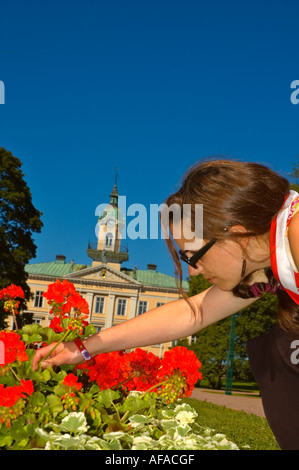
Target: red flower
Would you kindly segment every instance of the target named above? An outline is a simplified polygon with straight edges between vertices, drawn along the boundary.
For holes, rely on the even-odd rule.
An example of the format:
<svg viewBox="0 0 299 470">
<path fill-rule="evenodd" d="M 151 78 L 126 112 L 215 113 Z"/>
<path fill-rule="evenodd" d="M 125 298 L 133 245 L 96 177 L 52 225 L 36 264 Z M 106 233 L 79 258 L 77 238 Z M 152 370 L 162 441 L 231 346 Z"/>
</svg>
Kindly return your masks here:
<svg viewBox="0 0 299 470">
<path fill-rule="evenodd" d="M 29 396 L 33 394 L 34 390 L 33 386 L 33 382 L 30 380 L 21 380 L 20 382 L 21 384 L 20 389 L 21 395 L 19 396 L 25 397 L 24 394 L 24 393 L 28 395 Z"/>
<path fill-rule="evenodd" d="M 158 357 L 139 348 L 138 348 L 133 351 L 123 356 L 121 366 L 123 386 L 129 390 L 146 391 L 156 383 L 157 383 L 157 375 L 161 365 L 161 361 Z"/>
<path fill-rule="evenodd" d="M 75 293 L 75 294 L 68 298 L 67 304 L 71 307 L 75 309 L 80 311 L 82 313 L 89 314 L 89 307 L 88 303 L 79 293 Z"/>
<path fill-rule="evenodd" d="M 74 387 L 79 391 L 82 387 L 82 383 L 78 382 L 78 376 L 77 378 L 74 374 L 70 373 L 64 379 L 63 384 L 67 386 L 68 387 Z"/>
<path fill-rule="evenodd" d="M 63 326 L 62 328 L 61 320 L 60 316 L 55 316 L 51 321 L 49 325 L 49 328 L 53 329 L 56 333 L 59 333 L 63 331 Z M 63 316 L 63 318 L 68 318 L 65 316 Z"/>
<path fill-rule="evenodd" d="M 6 300 L 14 299 L 17 297 L 25 299 L 24 298 L 24 292 L 22 288 L 13 284 L 12 284 L 6 288 L 0 290 L 0 299 L 4 298 L 2 299 Z"/>
<path fill-rule="evenodd" d="M 25 350 L 25 345 L 18 334 L 12 331 L 0 331 L 0 340 L 4 345 L 4 364 L 9 364 L 14 362 L 19 361 L 23 362 L 29 360 Z"/>
<path fill-rule="evenodd" d="M 0 384 L 0 407 L 12 407 L 20 398 L 24 398 L 28 395 L 30 395 L 34 392 L 33 385 L 31 380 L 24 381 L 26 380 L 21 380 L 21 386 L 14 385 L 16 386 L 10 386 L 6 387 L 2 384 Z"/>
<path fill-rule="evenodd" d="M 56 282 L 49 285 L 47 291 L 42 294 L 48 300 L 48 304 L 52 306 L 51 314 L 52 313 L 56 314 L 60 313 L 65 314 L 71 313 L 70 312 L 73 307 L 78 313 L 78 311 L 85 314 L 89 314 L 89 306 L 87 302 L 76 290 L 73 284 L 66 280 L 61 281 L 56 279 Z"/>
<path fill-rule="evenodd" d="M 122 381 L 121 362 L 122 352 L 111 352 L 109 353 L 100 354 L 94 357 L 95 364 L 83 364 L 82 366 L 78 366 L 79 369 L 87 370 L 87 373 L 91 381 L 96 381 L 101 391 L 110 388 L 115 388 Z"/>
<path fill-rule="evenodd" d="M 73 284 L 66 280 L 61 281 L 57 279 L 55 283 L 49 285 L 47 291 L 43 293 L 43 296 L 47 299 L 49 304 L 53 302 L 57 303 L 58 304 L 63 304 L 70 295 L 74 295 L 76 292 L 75 288 Z"/>
<path fill-rule="evenodd" d="M 162 360 L 162 367 L 159 373 L 160 378 L 169 378 L 176 376 L 183 379 L 181 384 L 184 389 L 184 393 L 183 396 L 190 396 L 194 387 L 196 382 L 202 378 L 202 375 L 199 369 L 201 368 L 201 364 L 193 351 L 191 351 L 183 347 L 179 346 L 167 351 L 166 351 Z"/>
<path fill-rule="evenodd" d="M 119 352 L 100 354 L 94 357 L 96 364 L 90 364 L 86 363 L 76 367 L 86 372 L 91 381 L 96 381 L 101 390 L 112 388 L 121 387 L 127 390 L 135 390 L 147 392 L 148 389 L 157 391 L 169 401 L 173 401 L 181 396 L 190 396 L 196 382 L 202 378 L 200 371 L 201 364 L 194 353 L 182 347 L 177 347 L 165 353 L 162 361 L 153 354 L 138 348 L 130 353 L 126 353 Z"/>
</svg>

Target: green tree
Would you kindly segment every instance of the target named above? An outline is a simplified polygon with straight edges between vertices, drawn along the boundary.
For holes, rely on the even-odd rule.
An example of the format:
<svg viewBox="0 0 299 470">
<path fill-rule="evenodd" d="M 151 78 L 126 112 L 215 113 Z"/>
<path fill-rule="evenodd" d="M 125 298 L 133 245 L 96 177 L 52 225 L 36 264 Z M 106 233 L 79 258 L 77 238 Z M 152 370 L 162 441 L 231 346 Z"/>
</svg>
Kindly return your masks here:
<svg viewBox="0 0 299 470">
<path fill-rule="evenodd" d="M 299 183 L 299 155 L 297 155 L 297 162 L 295 166 L 293 166 L 293 173 L 291 175 L 295 180 L 295 181 Z"/>
<path fill-rule="evenodd" d="M 25 266 L 31 258 L 35 257 L 36 249 L 32 236 L 33 232 L 40 232 L 42 227 L 41 214 L 33 205 L 31 192 L 24 179 L 24 175 L 21 169 L 22 164 L 20 160 L 12 155 L 13 154 L 0 146 L 0 289 L 13 283 L 22 287 L 25 293 L 25 301 L 30 299 L 30 291 L 26 283 L 27 275 L 25 271 Z M 3 308 L 3 301 L 0 302 L 0 329 L 7 328 L 7 314 Z M 25 302 L 20 306 L 25 307 Z M 20 325 L 23 323 L 20 318 Z"/>
<path fill-rule="evenodd" d="M 297 192 L 299 192 L 299 154 L 297 157 L 297 163 L 294 167 L 293 165 L 293 171 L 291 174 L 291 176 L 295 182 L 292 184 L 291 185 L 291 189 L 292 189 Z"/>
<path fill-rule="evenodd" d="M 240 311 L 236 316 L 235 332 L 234 355 L 234 378 L 253 381 L 246 350 L 246 343 L 249 339 L 260 335 L 267 332 L 272 327 L 276 320 L 277 300 L 275 296 L 271 294 L 267 294 L 247 308 Z M 195 352 L 202 364 L 202 373 L 204 378 L 209 382 L 210 386 L 217 389 L 221 387 L 226 375 L 228 353 L 231 323 L 231 317 L 228 317 L 200 331 L 196 335 L 196 341 L 189 345 L 187 339 L 183 339 L 180 344 L 184 345 Z M 207 289 L 211 285 L 201 275 L 189 278 L 189 290 L 188 295 L 192 296 Z"/>
</svg>

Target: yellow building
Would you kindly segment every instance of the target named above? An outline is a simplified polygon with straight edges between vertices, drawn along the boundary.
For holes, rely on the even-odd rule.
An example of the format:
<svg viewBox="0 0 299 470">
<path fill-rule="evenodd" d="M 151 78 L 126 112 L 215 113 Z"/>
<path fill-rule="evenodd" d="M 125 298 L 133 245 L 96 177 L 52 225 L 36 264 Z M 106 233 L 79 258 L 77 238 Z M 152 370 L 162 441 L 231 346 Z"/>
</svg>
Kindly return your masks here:
<svg viewBox="0 0 299 470">
<path fill-rule="evenodd" d="M 122 268 L 121 264 L 129 259 L 128 249 L 121 244 L 121 235 L 123 224 L 118 205 L 118 192 L 115 184 L 110 197 L 110 203 L 99 217 L 98 224 L 98 241 L 96 245 L 89 244 L 87 252 L 92 261 L 91 265 L 84 265 L 66 261 L 65 256 L 57 255 L 55 260 L 44 263 L 33 263 L 26 266 L 28 277 L 27 283 L 30 287 L 34 299 L 27 304 L 27 312 L 33 314 L 33 321 L 47 327 L 52 318 L 47 301 L 41 294 L 47 290 L 47 286 L 58 279 L 65 279 L 73 283 L 78 292 L 85 298 L 89 305 L 89 320 L 99 331 L 126 321 L 158 306 L 180 298 L 175 278 L 157 271 L 157 266 L 149 263 L 146 270 Z M 161 356 L 170 347 L 171 343 L 154 345 L 145 349 Z M 188 284 L 184 281 L 183 287 L 188 290 Z"/>
</svg>

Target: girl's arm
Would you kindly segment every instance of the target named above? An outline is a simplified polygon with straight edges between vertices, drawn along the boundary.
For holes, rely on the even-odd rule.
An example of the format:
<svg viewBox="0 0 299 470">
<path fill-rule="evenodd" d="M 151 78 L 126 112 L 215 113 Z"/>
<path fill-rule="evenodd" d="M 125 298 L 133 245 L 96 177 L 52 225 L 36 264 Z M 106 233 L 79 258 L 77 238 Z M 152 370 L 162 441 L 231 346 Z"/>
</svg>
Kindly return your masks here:
<svg viewBox="0 0 299 470">
<path fill-rule="evenodd" d="M 187 337 L 212 324 L 239 311 L 254 302 L 257 298 L 244 300 L 236 297 L 229 291 L 221 291 L 217 286 L 213 286 L 207 290 L 190 298 L 194 308 L 194 313 L 188 303 L 183 299 L 171 302 L 147 312 L 135 318 L 100 332 L 83 341 L 87 349 L 92 356 L 101 353 L 116 351 L 162 343 Z M 49 365 L 76 364 L 83 362 L 83 357 L 73 342 L 58 345 L 49 359 L 42 363 L 43 368 Z M 32 364 L 34 369 L 37 369 L 39 361 L 50 351 L 54 345 L 50 345 L 37 351 Z"/>
</svg>

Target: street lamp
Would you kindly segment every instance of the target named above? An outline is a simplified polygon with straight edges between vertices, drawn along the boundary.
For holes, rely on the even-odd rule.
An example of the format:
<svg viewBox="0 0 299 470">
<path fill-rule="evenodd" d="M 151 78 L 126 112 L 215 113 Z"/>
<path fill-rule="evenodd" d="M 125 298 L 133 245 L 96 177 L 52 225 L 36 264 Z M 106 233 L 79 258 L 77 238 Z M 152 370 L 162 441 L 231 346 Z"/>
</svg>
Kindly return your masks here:
<svg viewBox="0 0 299 470">
<path fill-rule="evenodd" d="M 229 348 L 227 362 L 226 384 L 225 389 L 225 394 L 227 395 L 231 395 L 232 391 L 233 370 L 234 352 L 235 331 L 235 327 L 236 315 L 232 315 L 231 320 L 230 339 L 229 344 Z"/>
</svg>

